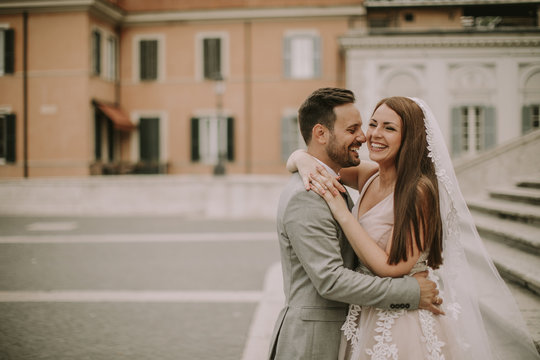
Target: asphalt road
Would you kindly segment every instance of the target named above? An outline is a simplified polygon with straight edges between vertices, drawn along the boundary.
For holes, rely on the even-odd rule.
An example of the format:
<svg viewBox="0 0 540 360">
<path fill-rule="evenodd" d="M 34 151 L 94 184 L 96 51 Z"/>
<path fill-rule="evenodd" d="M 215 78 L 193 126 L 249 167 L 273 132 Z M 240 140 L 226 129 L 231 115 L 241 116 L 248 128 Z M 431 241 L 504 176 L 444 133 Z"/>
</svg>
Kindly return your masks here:
<svg viewBox="0 0 540 360">
<path fill-rule="evenodd" d="M 280 259 L 274 224 L 270 221 L 256 220 L 220 221 L 205 220 L 193 221 L 171 217 L 80 217 L 0 217 L 0 360 L 31 359 L 71 360 L 90 359 L 110 360 L 123 359 L 135 360 L 202 359 L 238 360 L 242 358 L 257 305 L 262 292 L 265 274 Z"/>
</svg>

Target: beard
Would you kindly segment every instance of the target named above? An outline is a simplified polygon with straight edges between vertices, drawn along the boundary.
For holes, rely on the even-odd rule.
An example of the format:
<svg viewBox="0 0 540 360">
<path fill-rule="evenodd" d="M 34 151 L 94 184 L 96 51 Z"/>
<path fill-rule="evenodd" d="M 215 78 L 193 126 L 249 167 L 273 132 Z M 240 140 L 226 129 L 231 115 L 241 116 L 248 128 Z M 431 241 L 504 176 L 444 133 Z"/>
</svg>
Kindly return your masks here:
<svg viewBox="0 0 540 360">
<path fill-rule="evenodd" d="M 335 163 L 343 168 L 355 166 L 359 165 L 360 161 L 359 157 L 356 156 L 351 153 L 350 147 L 357 147 L 361 146 L 361 143 L 353 143 L 348 146 L 343 145 L 338 143 L 336 138 L 334 134 L 332 134 L 326 150 L 329 158 Z"/>
</svg>

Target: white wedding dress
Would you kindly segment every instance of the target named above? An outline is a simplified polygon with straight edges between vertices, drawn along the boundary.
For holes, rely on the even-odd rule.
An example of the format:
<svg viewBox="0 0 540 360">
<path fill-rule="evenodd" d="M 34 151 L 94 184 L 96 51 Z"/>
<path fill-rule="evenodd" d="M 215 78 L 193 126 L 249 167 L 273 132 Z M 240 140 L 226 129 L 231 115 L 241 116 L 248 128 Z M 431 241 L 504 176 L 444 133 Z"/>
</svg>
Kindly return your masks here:
<svg viewBox="0 0 540 360">
<path fill-rule="evenodd" d="M 540 360 L 539 354 L 532 340 L 515 300 L 494 266 L 478 233 L 459 186 L 444 138 L 434 114 L 422 99 L 412 98 L 422 109 L 424 116 L 429 156 L 434 164 L 438 182 L 440 210 L 443 229 L 443 265 L 435 271 L 429 270 L 430 278 L 438 284 L 440 295 L 444 300 L 442 307 L 446 316 L 436 316 L 424 310 L 409 310 L 401 309 L 387 310 L 351 305 L 343 330 L 339 359 L 352 360 L 368 359 L 415 360 L 453 359 L 468 360 Z M 359 220 L 367 232 L 384 249 L 392 231 L 393 223 L 393 193 L 364 214 Z M 412 272 L 426 270 L 425 255 L 421 255 Z M 358 214 L 359 200 L 352 213 Z M 370 273 L 363 265 L 358 271 Z M 362 189 L 360 201 L 368 185 Z"/>
<path fill-rule="evenodd" d="M 342 329 L 344 333 L 340 353 L 340 360 L 389 359 L 447 359 L 461 359 L 459 346 L 447 325 L 448 318 L 444 316 L 437 316 L 426 310 L 408 310 L 404 309 L 384 310 L 366 306 L 351 305 L 347 319 Z M 394 220 L 393 207 L 393 192 L 365 213 L 358 219 L 360 223 L 381 248 L 385 249 L 392 233 Z M 423 252 L 409 275 L 418 272 L 428 270 L 426 263 L 427 253 Z M 367 188 L 379 174 L 375 174 L 366 184 L 360 194 L 359 200 L 352 210 L 353 214 L 358 214 L 359 204 Z M 362 264 L 357 271 L 372 275 L 371 271 Z M 434 279 L 432 272 L 430 277 Z"/>
</svg>

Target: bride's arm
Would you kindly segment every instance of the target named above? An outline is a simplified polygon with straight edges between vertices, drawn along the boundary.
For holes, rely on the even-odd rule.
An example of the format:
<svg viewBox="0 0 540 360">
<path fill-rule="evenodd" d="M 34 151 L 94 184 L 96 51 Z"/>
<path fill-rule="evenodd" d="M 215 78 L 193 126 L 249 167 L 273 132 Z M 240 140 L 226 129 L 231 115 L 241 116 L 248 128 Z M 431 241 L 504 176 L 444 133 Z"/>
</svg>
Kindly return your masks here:
<svg viewBox="0 0 540 360">
<path fill-rule="evenodd" d="M 316 173 L 320 163 L 312 156 L 304 150 L 300 149 L 293 152 L 289 157 L 287 161 L 286 168 L 291 173 L 298 171 L 306 189 L 306 190 L 310 191 L 310 174 Z M 330 176 L 325 178 L 324 182 L 318 183 L 324 188 L 325 186 L 337 195 L 339 191 L 344 192 L 346 191 L 336 178 Z"/>
<path fill-rule="evenodd" d="M 344 200 L 341 196 L 335 196 L 321 187 L 317 184 L 312 185 L 312 189 L 324 198 L 328 204 L 335 218 L 339 223 L 351 245 L 359 258 L 367 267 L 377 275 L 383 277 L 400 277 L 408 274 L 419 258 L 420 252 L 415 241 L 412 241 L 413 245 L 412 253 L 408 254 L 407 261 L 401 261 L 397 264 L 392 265 L 388 264 L 388 253 L 390 248 L 388 245 L 386 251 L 380 248 L 360 224 L 347 207 Z M 423 233 L 419 234 L 422 244 L 423 242 Z"/>
</svg>

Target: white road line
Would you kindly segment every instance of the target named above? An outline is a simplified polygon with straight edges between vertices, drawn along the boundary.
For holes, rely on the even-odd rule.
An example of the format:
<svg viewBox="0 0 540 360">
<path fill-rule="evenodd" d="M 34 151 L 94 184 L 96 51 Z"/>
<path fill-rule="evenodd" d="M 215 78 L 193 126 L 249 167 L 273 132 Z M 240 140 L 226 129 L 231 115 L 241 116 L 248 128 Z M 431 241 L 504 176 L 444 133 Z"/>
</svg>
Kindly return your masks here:
<svg viewBox="0 0 540 360">
<path fill-rule="evenodd" d="M 165 302 L 188 303 L 244 303 L 260 302 L 263 296 L 262 291 L 0 291 L 0 302 L 155 302 L 160 303 Z"/>
<path fill-rule="evenodd" d="M 77 223 L 69 221 L 70 222 L 37 222 L 29 224 L 25 227 L 29 231 L 69 231 L 73 230 L 77 228 Z"/>
<path fill-rule="evenodd" d="M 175 242 L 201 242 L 224 241 L 274 241 L 278 238 L 275 232 L 221 232 L 219 233 L 213 232 L 207 233 L 169 233 L 157 234 L 153 233 L 145 234 L 116 234 L 94 235 L 64 235 L 24 236 L 0 236 L 0 244 L 10 244 L 55 243 L 136 243 Z"/>
</svg>

